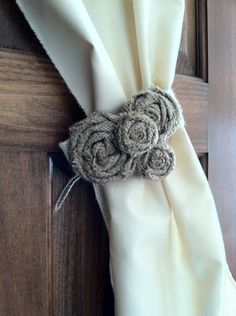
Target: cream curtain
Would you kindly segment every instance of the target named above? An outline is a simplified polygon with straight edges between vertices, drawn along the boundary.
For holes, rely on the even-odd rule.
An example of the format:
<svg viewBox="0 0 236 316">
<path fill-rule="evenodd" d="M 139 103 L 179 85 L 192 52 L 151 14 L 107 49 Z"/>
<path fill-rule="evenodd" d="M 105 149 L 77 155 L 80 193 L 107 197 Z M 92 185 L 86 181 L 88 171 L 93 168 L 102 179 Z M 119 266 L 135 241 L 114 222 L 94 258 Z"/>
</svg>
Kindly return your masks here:
<svg viewBox="0 0 236 316">
<path fill-rule="evenodd" d="M 110 238 L 111 273 L 114 291 L 116 316 L 236 316 L 236 287 L 227 266 L 221 232 L 213 199 L 207 181 L 185 130 L 181 128 L 172 137 L 170 142 L 176 153 L 177 164 L 173 172 L 162 182 L 155 184 L 149 181 L 136 178 L 94 187 L 106 222 Z M 181 33 L 184 10 L 184 0 L 55 0 L 16 0 L 20 7 L 70 89 L 88 115 L 92 110 L 117 112 L 125 101 L 142 88 L 149 87 L 153 82 L 162 88 L 170 91 L 174 76 Z"/>
</svg>

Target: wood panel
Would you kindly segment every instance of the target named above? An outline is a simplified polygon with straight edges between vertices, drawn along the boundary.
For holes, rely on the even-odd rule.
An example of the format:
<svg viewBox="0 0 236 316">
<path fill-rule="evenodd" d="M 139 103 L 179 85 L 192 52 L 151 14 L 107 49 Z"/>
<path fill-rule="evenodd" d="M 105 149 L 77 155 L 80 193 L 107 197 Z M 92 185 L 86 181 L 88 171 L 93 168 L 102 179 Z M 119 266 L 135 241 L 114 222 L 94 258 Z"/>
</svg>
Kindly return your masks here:
<svg viewBox="0 0 236 316">
<path fill-rule="evenodd" d="M 188 0 L 185 4 L 185 12 L 182 35 L 177 63 L 176 72 L 178 74 L 187 75 L 193 77 L 198 77 L 202 79 L 207 83 L 208 77 L 207 38 L 207 0 Z"/>
<path fill-rule="evenodd" d="M 0 155 L 0 202 L 0 272 L 0 316 L 49 316 L 51 303 L 51 269 L 50 220 L 50 210 L 48 162 L 47 154 L 41 153 L 9 153 L 1 152 Z"/>
<path fill-rule="evenodd" d="M 186 3 L 185 13 L 183 27 L 181 40 L 179 52 L 176 69 L 176 73 L 179 74 L 191 76 L 196 76 L 196 57 L 197 59 L 196 47 L 197 43 L 196 42 L 196 0 L 187 0 Z"/>
<path fill-rule="evenodd" d="M 208 149 L 208 85 L 202 80 L 198 78 L 193 77 L 183 76 L 177 75 L 173 85 L 173 89 L 177 96 L 182 106 L 185 120 L 187 132 L 189 133 L 190 137 L 195 149 L 199 153 L 207 153 Z"/>
<path fill-rule="evenodd" d="M 0 103 L 1 113 L 0 150 L 25 150 L 30 155 L 29 151 L 56 151 L 58 141 L 63 140 L 66 136 L 68 126 L 73 122 L 83 118 L 84 114 L 79 107 L 58 73 L 44 52 L 25 19 L 14 2 L 0 0 L 0 47 L 16 49 L 6 56 L 7 50 L 0 51 Z M 69 315 L 98 316 L 114 316 L 113 292 L 111 288 L 109 272 L 108 237 L 91 185 L 86 183 L 79 183 L 73 190 L 60 213 L 52 217 L 52 229 L 50 241 L 53 247 L 47 258 L 52 258 L 52 283 L 44 299 L 44 305 L 50 298 L 50 315 L 61 316 Z M 57 153 L 51 155 L 50 165 L 52 184 L 50 188 L 54 202 L 61 189 L 71 175 L 71 170 L 63 155 Z M 24 302 L 24 294 L 14 306 L 7 305 L 7 314 L 3 314 L 3 316 L 21 316 L 20 312 L 13 315 L 13 310 L 17 310 L 18 306 Z M 37 315 L 44 316 L 43 309 L 32 305 L 31 310 L 26 306 L 24 316 L 33 316 L 32 310 L 37 310 Z M 21 280 L 27 279 L 32 269 L 28 265 L 22 270 Z M 11 292 L 6 292 L 2 299 L 3 304 L 10 304 L 10 294 L 6 303 L 6 295 Z M 40 227 L 47 223 L 38 217 Z M 11 258 L 18 260 L 19 252 L 16 252 Z M 11 276 L 5 274 L 5 279 L 11 283 Z M 45 292 L 49 286 L 46 281 L 44 287 Z M 40 168 L 34 172 L 42 172 Z M 2 316 L 2 309 L 0 303 L 0 312 Z M 4 251 L 8 249 L 5 244 Z M 25 205 L 23 200 L 20 205 Z M 43 265 L 39 269 L 45 269 Z"/>
<path fill-rule="evenodd" d="M 208 41 L 209 48 L 209 180 L 215 199 L 219 214 L 224 237 L 229 265 L 235 277 L 236 275 L 236 193 L 235 189 L 236 169 L 236 95 L 236 60 L 235 56 L 236 48 L 236 4 L 235 0 L 208 0 L 209 42 Z"/>
<path fill-rule="evenodd" d="M 78 107 L 77 103 L 66 87 L 61 78 L 49 59 L 32 55 L 12 52 L 4 50 L 0 50 L 0 140 L 1 150 L 9 149 L 10 150 L 38 150 L 53 151 L 57 150 L 56 144 L 60 141 L 66 138 L 67 131 L 70 124 L 84 117 L 83 111 Z M 195 147 L 198 152 L 202 152 L 207 151 L 207 114 L 208 94 L 207 85 L 200 79 L 177 75 L 174 85 L 174 89 L 183 107 L 189 133 Z"/>
<path fill-rule="evenodd" d="M 91 184 L 82 181 L 76 185 L 60 211 L 53 216 L 52 226 L 53 290 L 53 316 L 75 315 L 92 316 L 110 316 L 114 315 L 113 304 L 113 295 L 110 283 L 109 268 L 109 260 L 108 237 L 101 213 L 95 198 L 94 192 Z M 54 154 L 52 158 L 52 194 L 54 202 L 71 175 L 66 176 L 64 170 L 62 173 L 60 165 L 65 163 L 62 155 Z"/>
</svg>

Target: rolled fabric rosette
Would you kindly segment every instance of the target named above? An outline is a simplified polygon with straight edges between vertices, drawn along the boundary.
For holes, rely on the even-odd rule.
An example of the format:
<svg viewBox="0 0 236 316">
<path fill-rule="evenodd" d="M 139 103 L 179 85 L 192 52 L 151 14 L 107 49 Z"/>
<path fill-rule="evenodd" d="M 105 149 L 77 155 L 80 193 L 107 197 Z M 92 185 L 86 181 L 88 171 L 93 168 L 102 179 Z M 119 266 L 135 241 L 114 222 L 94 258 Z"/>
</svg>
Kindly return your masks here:
<svg viewBox="0 0 236 316">
<path fill-rule="evenodd" d="M 183 123 L 182 112 L 178 102 L 158 87 L 153 87 L 140 92 L 131 99 L 124 107 L 124 111 L 116 114 L 101 112 L 94 112 L 83 120 L 76 123 L 70 127 L 69 152 L 69 159 L 76 174 L 89 181 L 96 183 L 104 183 L 127 178 L 133 176 L 137 176 L 149 179 L 156 182 L 167 176 L 173 169 L 175 161 L 174 151 L 165 143 L 168 139 Z"/>
</svg>

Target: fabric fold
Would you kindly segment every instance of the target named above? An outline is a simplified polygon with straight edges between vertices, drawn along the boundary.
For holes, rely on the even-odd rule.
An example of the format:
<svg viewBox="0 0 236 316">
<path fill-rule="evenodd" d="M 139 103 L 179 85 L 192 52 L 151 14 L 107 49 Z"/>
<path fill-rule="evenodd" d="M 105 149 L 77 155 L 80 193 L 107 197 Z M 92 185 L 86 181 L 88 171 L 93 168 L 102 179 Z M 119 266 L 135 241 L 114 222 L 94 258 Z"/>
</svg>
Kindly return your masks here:
<svg viewBox="0 0 236 316">
<path fill-rule="evenodd" d="M 121 316 L 234 316 L 236 312 L 236 303 L 231 299 L 236 297 L 235 284 L 228 271 L 221 231 L 213 199 L 206 179 L 190 141 L 184 128 L 180 128 L 170 139 L 170 145 L 174 148 L 176 156 L 176 166 L 173 172 L 163 181 L 156 184 L 149 181 L 134 177 L 126 180 L 109 183 L 102 186 L 95 185 L 95 191 L 109 231 L 110 244 L 111 270 L 114 290 L 116 315 Z M 72 92 L 87 114 L 95 111 L 117 112 L 129 98 L 143 88 L 148 88 L 153 83 L 170 92 L 171 85 L 173 81 L 181 34 L 184 9 L 184 0 L 111 0 L 94 1 L 90 0 L 16 0 L 30 24 Z"/>
</svg>

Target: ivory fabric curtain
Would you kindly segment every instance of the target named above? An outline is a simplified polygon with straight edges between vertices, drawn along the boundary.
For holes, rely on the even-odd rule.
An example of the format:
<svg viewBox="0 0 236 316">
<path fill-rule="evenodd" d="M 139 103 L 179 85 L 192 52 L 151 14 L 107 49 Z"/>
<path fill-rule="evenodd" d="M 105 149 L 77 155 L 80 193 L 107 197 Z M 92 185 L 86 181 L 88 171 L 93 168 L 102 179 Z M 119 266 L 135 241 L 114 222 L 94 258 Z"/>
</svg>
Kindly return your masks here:
<svg viewBox="0 0 236 316">
<path fill-rule="evenodd" d="M 105 219 L 110 238 L 111 276 L 114 290 L 116 316 L 236 316 L 236 286 L 227 266 L 221 231 L 213 199 L 206 179 L 184 127 L 180 129 L 170 138 L 170 145 L 174 148 L 176 156 L 176 168 L 165 180 L 156 184 L 149 181 L 137 178 L 95 186 L 95 191 Z M 181 34 L 184 11 L 184 0 L 55 0 L 17 0 L 18 4 L 41 42 L 70 89 L 87 114 L 96 111 L 116 112 L 133 95 L 141 89 L 150 87 L 153 83 L 172 93 L 171 86 L 173 81 Z"/>
</svg>

